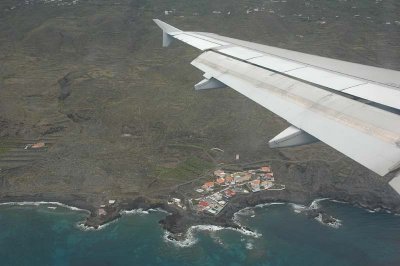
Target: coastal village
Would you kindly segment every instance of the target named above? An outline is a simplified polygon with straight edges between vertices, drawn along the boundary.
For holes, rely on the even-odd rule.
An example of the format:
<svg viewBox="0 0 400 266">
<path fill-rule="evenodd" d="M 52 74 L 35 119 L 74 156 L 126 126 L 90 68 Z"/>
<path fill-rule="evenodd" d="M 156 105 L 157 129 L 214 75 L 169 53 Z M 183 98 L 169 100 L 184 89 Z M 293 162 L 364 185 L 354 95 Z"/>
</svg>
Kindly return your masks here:
<svg viewBox="0 0 400 266">
<path fill-rule="evenodd" d="M 191 209 L 199 213 L 205 213 L 213 215 L 218 215 L 235 195 L 240 194 L 256 193 L 265 190 L 285 190 L 285 185 L 276 183 L 270 166 L 263 166 L 259 168 L 237 172 L 230 172 L 219 169 L 214 171 L 214 175 L 206 182 L 202 186 L 194 188 L 195 192 L 198 197 L 189 199 L 188 202 Z M 169 202 L 169 204 L 173 204 L 180 208 L 185 209 L 187 208 L 180 198 L 172 198 Z"/>
</svg>

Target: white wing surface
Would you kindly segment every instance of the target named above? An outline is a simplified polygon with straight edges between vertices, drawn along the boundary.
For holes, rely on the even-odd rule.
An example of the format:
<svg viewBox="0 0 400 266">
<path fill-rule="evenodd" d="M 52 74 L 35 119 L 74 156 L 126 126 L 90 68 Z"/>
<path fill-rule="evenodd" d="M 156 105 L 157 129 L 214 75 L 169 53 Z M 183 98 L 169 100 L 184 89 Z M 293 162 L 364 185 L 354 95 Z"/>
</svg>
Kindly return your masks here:
<svg viewBox="0 0 400 266">
<path fill-rule="evenodd" d="M 284 142 L 298 145 L 315 138 L 320 140 L 382 176 L 400 169 L 400 72 L 311 55 L 243 41 L 208 33 L 181 31 L 159 20 L 154 21 L 164 30 L 164 38 L 176 38 L 205 52 L 191 63 L 205 73 L 206 80 L 201 82 L 201 87 L 212 88 L 216 82 L 230 87 L 280 116 L 295 127 L 283 132 L 274 139 L 274 147 L 279 147 L 280 139 Z M 400 192 L 400 177 L 390 183 L 398 192 Z"/>
</svg>

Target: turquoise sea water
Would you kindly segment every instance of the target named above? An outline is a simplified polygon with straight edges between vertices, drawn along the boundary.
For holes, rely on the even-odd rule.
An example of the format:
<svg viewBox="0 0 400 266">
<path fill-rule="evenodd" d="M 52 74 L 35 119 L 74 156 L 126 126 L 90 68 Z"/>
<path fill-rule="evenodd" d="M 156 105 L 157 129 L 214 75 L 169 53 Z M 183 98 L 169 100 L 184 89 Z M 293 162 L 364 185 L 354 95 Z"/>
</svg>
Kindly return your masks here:
<svg viewBox="0 0 400 266">
<path fill-rule="evenodd" d="M 192 234 L 185 242 L 179 243 L 168 242 L 165 238 L 165 233 L 157 223 L 166 214 L 159 212 L 140 213 L 125 215 L 120 219 L 97 231 L 85 231 L 77 226 L 78 222 L 83 220 L 86 214 L 61 207 L 50 209 L 46 206 L 0 206 L 0 265 L 327 265 L 400 265 L 400 216 L 383 213 L 370 213 L 365 210 L 348 205 L 325 201 L 321 203 L 327 213 L 341 220 L 342 224 L 338 229 L 324 225 L 299 213 L 294 212 L 293 206 L 289 204 L 260 207 L 244 211 L 236 216 L 241 223 L 254 229 L 262 236 L 256 237 L 243 234 L 237 231 L 211 227 L 218 230 L 192 230 Z"/>
</svg>

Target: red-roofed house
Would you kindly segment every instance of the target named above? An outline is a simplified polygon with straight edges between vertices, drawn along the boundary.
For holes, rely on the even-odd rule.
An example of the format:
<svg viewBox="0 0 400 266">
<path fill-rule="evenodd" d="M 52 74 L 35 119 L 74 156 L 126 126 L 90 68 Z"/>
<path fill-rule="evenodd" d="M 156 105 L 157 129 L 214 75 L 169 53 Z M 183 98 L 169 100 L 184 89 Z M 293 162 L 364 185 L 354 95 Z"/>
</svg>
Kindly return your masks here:
<svg viewBox="0 0 400 266">
<path fill-rule="evenodd" d="M 214 182 L 210 182 L 212 181 L 204 183 L 204 185 L 202 187 L 205 189 L 209 189 L 213 187 L 214 187 Z"/>
<path fill-rule="evenodd" d="M 228 197 L 233 197 L 236 193 L 236 192 L 230 189 L 229 189 L 225 191 L 225 195 Z"/>
<path fill-rule="evenodd" d="M 204 208 L 210 205 L 209 204 L 207 201 L 206 201 L 200 201 L 198 205 Z"/>
<path fill-rule="evenodd" d="M 43 142 L 39 142 L 34 144 L 31 146 L 31 147 L 35 149 L 40 148 L 41 148 L 45 147 L 45 143 Z"/>
<path fill-rule="evenodd" d="M 225 179 L 226 184 L 231 184 L 234 180 L 232 176 L 227 176 Z"/>
<path fill-rule="evenodd" d="M 221 177 L 221 178 L 216 179 L 216 182 L 220 185 L 224 184 L 225 183 L 225 179 Z"/>
</svg>

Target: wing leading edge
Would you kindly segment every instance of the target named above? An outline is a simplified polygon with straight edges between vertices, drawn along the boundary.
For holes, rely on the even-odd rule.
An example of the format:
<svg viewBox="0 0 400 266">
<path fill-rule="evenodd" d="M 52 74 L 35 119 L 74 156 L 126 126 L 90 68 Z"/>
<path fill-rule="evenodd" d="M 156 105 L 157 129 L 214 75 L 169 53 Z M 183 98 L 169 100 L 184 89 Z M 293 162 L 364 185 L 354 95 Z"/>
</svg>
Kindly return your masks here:
<svg viewBox="0 0 400 266">
<path fill-rule="evenodd" d="M 159 20 L 154 20 L 163 31 L 165 38 L 176 38 L 205 52 L 191 63 L 205 73 L 206 80 L 210 80 L 230 87 L 285 119 L 293 126 L 273 139 L 273 147 L 288 147 L 288 143 L 305 144 L 311 142 L 315 137 L 382 176 L 400 169 L 400 72 L 372 67 L 285 50 L 242 41 L 213 34 L 181 31 Z M 400 194 L 400 175 L 391 181 L 392 187 Z"/>
</svg>

